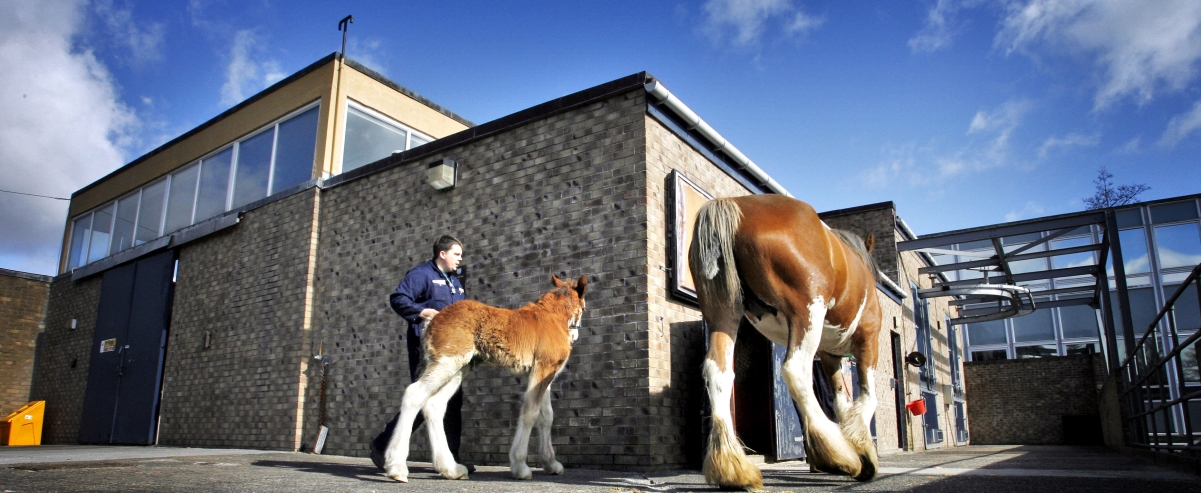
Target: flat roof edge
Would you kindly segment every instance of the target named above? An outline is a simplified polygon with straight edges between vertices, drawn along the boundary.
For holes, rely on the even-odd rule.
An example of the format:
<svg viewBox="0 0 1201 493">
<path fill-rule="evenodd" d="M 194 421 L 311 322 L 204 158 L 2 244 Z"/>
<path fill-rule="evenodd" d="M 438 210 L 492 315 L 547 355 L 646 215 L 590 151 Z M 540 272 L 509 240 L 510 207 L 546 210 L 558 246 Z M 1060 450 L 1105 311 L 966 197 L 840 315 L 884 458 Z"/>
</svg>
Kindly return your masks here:
<svg viewBox="0 0 1201 493">
<path fill-rule="evenodd" d="M 54 280 L 54 277 L 50 276 L 13 270 L 2 268 L 0 268 L 0 276 L 14 277 L 28 280 L 48 283 Z"/>
</svg>

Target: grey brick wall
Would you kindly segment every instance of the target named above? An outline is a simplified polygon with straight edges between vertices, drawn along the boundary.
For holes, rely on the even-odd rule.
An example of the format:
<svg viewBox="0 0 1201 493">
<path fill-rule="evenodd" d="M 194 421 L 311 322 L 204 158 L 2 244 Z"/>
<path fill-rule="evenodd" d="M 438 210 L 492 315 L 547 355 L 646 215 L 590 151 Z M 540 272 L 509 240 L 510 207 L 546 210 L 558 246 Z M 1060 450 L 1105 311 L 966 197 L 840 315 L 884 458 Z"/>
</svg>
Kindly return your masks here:
<svg viewBox="0 0 1201 493">
<path fill-rule="evenodd" d="M 973 444 L 1054 444 L 1063 443 L 1062 415 L 1095 415 L 1099 413 L 1096 375 L 1094 354 L 1048 358 L 970 362 L 965 364 L 965 378 L 969 417 L 971 421 Z"/>
<path fill-rule="evenodd" d="M 404 337 L 405 325 L 388 307 L 387 298 L 410 267 L 429 259 L 431 242 L 442 233 L 454 234 L 464 242 L 468 297 L 496 306 L 515 308 L 533 300 L 551 287 L 549 276 L 589 276 L 588 310 L 571 358 L 552 388 L 556 413 L 554 439 L 561 462 L 614 468 L 632 467 L 649 456 L 653 430 L 646 422 L 650 409 L 647 388 L 646 199 L 644 93 L 636 91 L 542 119 L 426 158 L 323 191 L 316 292 L 316 339 L 333 360 L 328 387 L 329 453 L 366 456 L 369 442 L 397 410 L 409 376 Z M 525 380 L 503 370 L 479 367 L 465 380 L 463 460 L 478 464 L 505 464 Z M 426 163 L 444 156 L 459 162 L 460 184 L 454 189 L 438 193 L 425 182 Z M 316 385 L 310 385 L 306 444 L 316 429 Z M 414 441 L 414 457 L 428 456 L 423 432 Z"/>
<path fill-rule="evenodd" d="M 319 199 L 317 189 L 311 189 L 246 213 L 238 226 L 187 245 L 180 250 L 172 319 L 165 365 L 159 443 L 169 445 L 236 447 L 294 450 L 299 446 L 302 396 L 307 382 L 304 371 L 312 358 L 308 348 L 316 223 Z M 204 349 L 205 332 L 211 332 L 211 348 Z"/>
<path fill-rule="evenodd" d="M 32 376 L 36 341 L 43 324 L 48 297 L 49 283 L 12 274 L 0 269 L 0 415 L 11 413 L 29 401 L 30 388 Z"/>
<path fill-rule="evenodd" d="M 42 442 L 45 444 L 78 444 L 83 400 L 87 382 L 102 276 L 95 276 L 73 283 L 69 274 L 57 277 L 50 285 L 44 331 L 39 338 L 30 396 L 30 400 L 46 400 Z M 77 320 L 76 330 L 70 328 L 72 318 Z"/>
</svg>

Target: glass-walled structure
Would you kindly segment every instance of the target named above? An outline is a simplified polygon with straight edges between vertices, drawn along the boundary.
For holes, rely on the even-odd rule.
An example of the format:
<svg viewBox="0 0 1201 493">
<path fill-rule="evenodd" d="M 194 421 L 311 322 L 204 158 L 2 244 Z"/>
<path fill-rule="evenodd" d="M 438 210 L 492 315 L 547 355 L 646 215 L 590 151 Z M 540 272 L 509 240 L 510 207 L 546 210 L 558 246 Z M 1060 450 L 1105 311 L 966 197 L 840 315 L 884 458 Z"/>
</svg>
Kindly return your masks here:
<svg viewBox="0 0 1201 493">
<path fill-rule="evenodd" d="M 1192 268 L 1201 262 L 1201 210 L 1196 196 L 1137 205 L 1115 210 L 1129 293 L 1129 303 L 1136 334 L 1141 334 Z M 1099 352 L 1102 348 L 1100 311 L 1084 304 L 1038 309 L 1029 315 L 966 325 L 968 361 L 1046 357 Z M 1036 304 L 1079 297 L 1092 297 L 1093 276 L 1084 275 L 1018 283 L 1032 290 Z M 1081 252 L 1015 262 L 1011 264 L 1014 273 L 1097 265 L 1099 252 Z M 1103 231 L 1094 224 L 1071 231 L 1030 250 L 1065 250 L 1101 243 Z M 995 251 L 990 241 L 954 244 L 955 254 L 932 255 L 938 264 L 948 264 L 992 256 Z M 1186 293 L 1178 303 L 1176 323 L 1181 339 L 1201 328 L 1198 314 L 1196 293 Z M 1117 329 L 1119 358 L 1124 356 L 1125 347 L 1111 260 L 1106 263 Z M 1048 234 L 1044 232 L 1000 239 L 1006 252 L 1017 249 Z M 983 279 L 987 271 L 960 270 L 943 273 L 951 280 Z M 1194 362 L 1188 374 L 1196 380 L 1196 356 L 1190 347 L 1185 358 Z M 1167 320 L 1160 327 L 1167 338 Z M 964 309 L 977 308 L 965 304 Z"/>
<path fill-rule="evenodd" d="M 312 104 L 293 113 L 154 182 L 74 218 L 71 226 L 68 270 L 79 267 L 245 205 L 311 179 L 313 174 L 314 152 L 317 137 L 318 105 Z"/>
</svg>

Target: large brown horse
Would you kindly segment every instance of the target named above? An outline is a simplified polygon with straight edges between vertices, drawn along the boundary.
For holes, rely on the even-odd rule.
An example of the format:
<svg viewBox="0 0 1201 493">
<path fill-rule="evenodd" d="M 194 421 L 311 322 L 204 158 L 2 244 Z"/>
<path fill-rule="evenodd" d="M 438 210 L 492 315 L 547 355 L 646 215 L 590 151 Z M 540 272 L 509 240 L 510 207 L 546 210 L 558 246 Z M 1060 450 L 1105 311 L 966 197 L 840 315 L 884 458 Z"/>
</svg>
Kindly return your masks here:
<svg viewBox="0 0 1201 493">
<path fill-rule="evenodd" d="M 566 283 L 551 275 L 554 288 L 535 301 L 515 310 L 496 308 L 471 300 L 457 302 L 447 307 L 431 320 L 422 339 L 425 349 L 425 366 L 419 379 L 408 386 L 404 393 L 399 420 L 385 453 L 384 471 L 387 477 L 403 482 L 408 482 L 407 459 L 412 426 L 418 411 L 423 411 L 433 453 L 434 469 L 448 479 L 466 479 L 467 467 L 456 463 L 447 444 L 442 422 L 447 402 L 455 393 L 473 362 L 493 364 L 528 376 L 527 388 L 509 455 L 512 475 L 519 480 L 533 477 L 526 463 L 530 432 L 536 424 L 540 432 L 540 461 L 548 474 L 562 474 L 564 468 L 556 459 L 550 436 L 553 417 L 549 386 L 568 360 L 585 307 L 584 297 L 588 283 L 586 275 Z"/>
<path fill-rule="evenodd" d="M 881 314 L 875 291 L 876 267 L 870 256 L 872 237 L 865 243 L 852 234 L 827 227 L 808 204 L 782 195 L 756 195 L 712 200 L 699 210 L 689 255 L 689 265 L 696 284 L 700 306 L 710 332 L 709 349 L 703 369 L 712 408 L 712 422 L 704 467 L 707 482 L 725 487 L 761 488 L 762 473 L 748 461 L 733 428 L 730 405 L 734 376 L 733 353 L 740 319 L 744 317 L 768 339 L 787 348 L 783 377 L 803 416 L 808 463 L 822 471 L 848 475 L 865 482 L 876 477 L 878 457 L 868 428 L 877 404 L 873 383 Z M 840 424 L 832 423 L 820 408 L 812 386 L 812 361 L 819 356 L 835 394 L 835 409 Z M 841 365 L 847 355 L 858 359 L 859 399 L 851 401 L 850 376 Z"/>
</svg>

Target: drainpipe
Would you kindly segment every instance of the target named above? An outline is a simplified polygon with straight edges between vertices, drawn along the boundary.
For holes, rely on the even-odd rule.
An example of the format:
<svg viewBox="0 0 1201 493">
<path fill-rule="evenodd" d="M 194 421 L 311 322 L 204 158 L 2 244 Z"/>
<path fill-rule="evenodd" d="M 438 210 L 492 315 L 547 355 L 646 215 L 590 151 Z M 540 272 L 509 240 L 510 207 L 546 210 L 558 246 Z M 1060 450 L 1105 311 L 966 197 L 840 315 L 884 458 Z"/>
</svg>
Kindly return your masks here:
<svg viewBox="0 0 1201 493">
<path fill-rule="evenodd" d="M 785 188 L 768 175 L 704 121 L 657 80 L 653 79 L 644 85 L 645 90 L 686 123 L 690 128 L 694 129 L 713 144 L 716 151 L 721 151 L 756 178 L 766 184 L 767 188 L 773 192 L 790 197 L 793 197 Z"/>
</svg>

